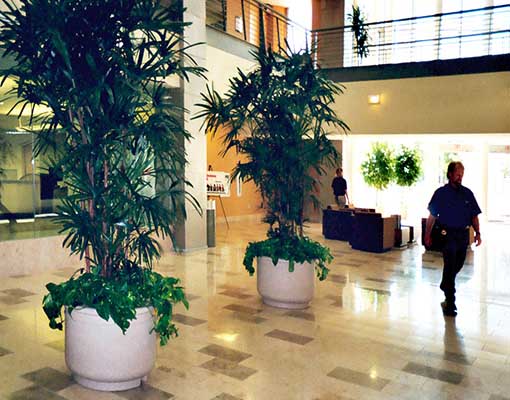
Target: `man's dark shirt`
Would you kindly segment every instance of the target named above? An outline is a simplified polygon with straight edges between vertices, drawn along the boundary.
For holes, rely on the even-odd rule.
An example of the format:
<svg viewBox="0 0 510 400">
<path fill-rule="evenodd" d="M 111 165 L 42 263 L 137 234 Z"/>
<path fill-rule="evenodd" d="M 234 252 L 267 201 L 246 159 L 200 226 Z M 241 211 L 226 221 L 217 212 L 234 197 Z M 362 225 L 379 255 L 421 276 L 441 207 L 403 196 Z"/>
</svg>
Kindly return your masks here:
<svg viewBox="0 0 510 400">
<path fill-rule="evenodd" d="M 333 180 L 332 185 L 333 191 L 335 196 L 344 196 L 346 192 L 347 188 L 347 184 L 346 180 L 342 177 L 341 177 L 336 176 Z"/>
<path fill-rule="evenodd" d="M 456 189 L 449 184 L 447 184 L 436 190 L 432 197 L 428 206 L 431 215 L 439 219 L 439 223 L 443 226 L 453 228 L 463 228 L 472 225 L 472 218 L 481 213 L 479 206 L 471 190 L 463 186 L 458 189 Z"/>
</svg>

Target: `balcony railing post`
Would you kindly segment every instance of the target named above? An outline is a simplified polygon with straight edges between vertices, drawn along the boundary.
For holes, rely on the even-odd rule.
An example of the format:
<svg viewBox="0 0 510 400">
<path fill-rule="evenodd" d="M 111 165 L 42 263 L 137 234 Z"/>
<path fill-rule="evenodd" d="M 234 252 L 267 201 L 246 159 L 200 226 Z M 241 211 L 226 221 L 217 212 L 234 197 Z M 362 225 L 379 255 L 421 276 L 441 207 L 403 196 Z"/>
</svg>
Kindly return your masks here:
<svg viewBox="0 0 510 400">
<path fill-rule="evenodd" d="M 439 60 L 441 51 L 441 39 L 442 21 L 442 15 L 440 15 L 438 19 L 437 41 L 436 52 L 436 59 Z"/>
<path fill-rule="evenodd" d="M 222 6 L 222 17 L 223 29 L 226 33 L 227 29 L 227 0 L 221 0 Z"/>
<path fill-rule="evenodd" d="M 280 30 L 279 19 L 280 18 L 276 17 L 276 21 L 277 35 L 278 49 L 278 53 L 280 53 L 282 48 L 281 49 L 280 34 Z"/>
<path fill-rule="evenodd" d="M 266 51 L 265 27 L 264 18 L 264 12 L 263 8 L 259 6 L 258 11 L 259 9 L 259 45 L 260 49 L 264 52 Z"/>
<path fill-rule="evenodd" d="M 487 44 L 487 55 L 490 55 L 491 50 L 492 38 L 493 35 L 491 34 L 493 25 L 493 15 L 494 11 L 492 10 L 490 10 L 489 15 L 489 32 Z"/>
<path fill-rule="evenodd" d="M 243 33 L 244 39 L 246 42 L 247 38 L 246 22 L 245 13 L 245 4 L 244 0 L 241 0 L 241 6 L 243 26 Z"/>
</svg>

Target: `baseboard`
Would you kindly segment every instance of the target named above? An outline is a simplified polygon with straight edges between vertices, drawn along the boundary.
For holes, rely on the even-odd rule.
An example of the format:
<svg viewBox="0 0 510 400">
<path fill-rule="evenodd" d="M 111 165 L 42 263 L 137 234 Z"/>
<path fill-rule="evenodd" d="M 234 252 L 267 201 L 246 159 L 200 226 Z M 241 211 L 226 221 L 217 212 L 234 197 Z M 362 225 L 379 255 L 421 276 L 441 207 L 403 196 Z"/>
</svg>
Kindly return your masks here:
<svg viewBox="0 0 510 400">
<path fill-rule="evenodd" d="M 257 214 L 253 214 L 234 216 L 228 216 L 227 214 L 227 219 L 229 223 L 234 222 L 253 221 L 260 222 L 264 216 L 264 213 L 255 213 Z M 226 224 L 225 217 L 216 215 L 216 224 Z"/>
<path fill-rule="evenodd" d="M 18 276 L 44 272 L 50 270 L 65 268 L 79 268 L 81 264 L 78 255 L 70 255 L 70 250 L 61 246 L 65 236 L 49 236 L 49 237 L 25 239 L 4 241 L 0 242 L 0 258 L 2 261 L 2 267 L 0 270 L 0 277 Z"/>
</svg>

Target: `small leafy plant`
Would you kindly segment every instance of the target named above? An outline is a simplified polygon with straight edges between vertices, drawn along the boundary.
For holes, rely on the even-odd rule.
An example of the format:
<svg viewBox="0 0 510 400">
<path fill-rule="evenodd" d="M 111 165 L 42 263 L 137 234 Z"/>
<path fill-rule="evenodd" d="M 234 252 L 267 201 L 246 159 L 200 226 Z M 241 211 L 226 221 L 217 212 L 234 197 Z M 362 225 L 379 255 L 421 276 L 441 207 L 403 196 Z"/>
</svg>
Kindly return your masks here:
<svg viewBox="0 0 510 400">
<path fill-rule="evenodd" d="M 296 237 L 274 237 L 258 242 L 251 242 L 247 247 L 244 258 L 243 264 L 248 272 L 253 275 L 255 271 L 253 266 L 253 262 L 256 257 L 267 257 L 271 258 L 274 265 L 276 265 L 280 259 L 289 261 L 289 271 L 294 272 L 295 263 L 313 262 L 317 276 L 321 281 L 326 279 L 329 271 L 326 265 L 330 263 L 333 259 L 329 249 L 314 241 L 306 237 Z"/>
<path fill-rule="evenodd" d="M 261 194 L 266 211 L 265 222 L 269 224 L 268 240 L 248 244 L 244 266 L 252 274 L 254 270 L 253 259 L 258 256 L 269 256 L 275 263 L 280 259 L 289 260 L 289 269 L 293 270 L 295 262 L 316 262 L 319 279 L 325 279 L 327 275 L 326 264 L 332 259 L 328 249 L 308 239 L 303 232 L 305 202 L 319 203 L 315 194 L 319 184 L 316 178 L 324 173 L 324 167 L 336 165 L 339 155 L 327 136 L 330 130 L 348 130 L 347 125 L 337 117 L 331 106 L 338 94 L 342 93 L 342 87 L 326 78 L 321 70 L 316 69 L 310 52 L 289 52 L 286 57 L 280 57 L 269 49 L 262 48 L 259 52 L 253 54 L 258 64 L 254 70 L 246 74 L 239 70 L 237 75 L 230 80 L 230 87 L 224 98 L 210 87 L 202 95 L 201 112 L 195 117 L 205 118 L 206 131 L 214 135 L 221 126 L 227 130 L 223 138 L 224 154 L 232 150 L 242 155 L 245 161 L 238 164 L 233 173 L 234 178 L 239 175 L 243 180 L 253 181 Z"/>
<path fill-rule="evenodd" d="M 108 279 L 95 271 L 91 273 L 83 273 L 60 284 L 50 283 L 46 285 L 48 292 L 43 301 L 43 308 L 49 319 L 51 328 L 62 330 L 64 318 L 62 312 L 63 305 L 67 306 L 70 314 L 77 307 L 87 307 L 94 308 L 100 317 L 107 321 L 110 317 L 119 326 L 123 333 L 129 328 L 130 323 L 136 316 L 136 308 L 145 307 L 154 307 L 155 317 L 154 330 L 159 336 L 161 345 L 165 345 L 171 336 L 177 336 L 177 330 L 172 321 L 173 306 L 181 301 L 187 309 L 188 305 L 183 289 L 179 284 L 179 280 L 171 277 L 166 277 L 148 269 L 133 266 L 129 268 L 116 269 Z"/>
</svg>

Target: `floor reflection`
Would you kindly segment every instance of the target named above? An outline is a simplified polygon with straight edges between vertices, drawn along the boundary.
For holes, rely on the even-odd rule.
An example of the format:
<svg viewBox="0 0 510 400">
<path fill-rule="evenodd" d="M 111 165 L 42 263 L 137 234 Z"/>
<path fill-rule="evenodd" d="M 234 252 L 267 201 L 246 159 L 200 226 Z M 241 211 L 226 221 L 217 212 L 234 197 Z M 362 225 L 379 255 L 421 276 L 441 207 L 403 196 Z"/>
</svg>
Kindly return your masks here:
<svg viewBox="0 0 510 400">
<path fill-rule="evenodd" d="M 327 399 L 454 399 L 507 400 L 510 386 L 510 248 L 505 242 L 510 232 L 510 225 L 487 224 L 483 227 L 484 245 L 470 252 L 457 282 L 458 317 L 445 319 L 439 306 L 444 297 L 439 288 L 442 270 L 442 254 L 425 252 L 419 244 L 381 254 L 353 251 L 348 243 L 323 239 L 320 224 L 310 224 L 307 231 L 311 237 L 329 246 L 335 257 L 328 280 L 316 283 L 315 295 L 310 309 L 292 312 L 268 307 L 261 303 L 256 287 L 256 277 L 250 277 L 241 264 L 248 241 L 263 239 L 267 227 L 257 222 L 231 223 L 230 229 L 219 222 L 217 228 L 217 247 L 184 254 L 166 253 L 155 268 L 162 273 L 180 277 L 191 305 L 189 311 L 179 306 L 174 317 L 181 335 L 159 351 L 157 366 L 149 378 L 147 390 L 121 394 L 100 394 L 80 388 L 69 379 L 63 354 L 63 333 L 49 330 L 40 306 L 45 282 L 64 280 L 74 269 L 56 270 L 41 274 L 12 277 L 0 281 L 0 398 L 108 399 L 135 398 L 139 399 L 168 398 L 197 400 L 226 399 L 322 400 Z"/>
</svg>

